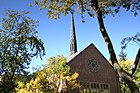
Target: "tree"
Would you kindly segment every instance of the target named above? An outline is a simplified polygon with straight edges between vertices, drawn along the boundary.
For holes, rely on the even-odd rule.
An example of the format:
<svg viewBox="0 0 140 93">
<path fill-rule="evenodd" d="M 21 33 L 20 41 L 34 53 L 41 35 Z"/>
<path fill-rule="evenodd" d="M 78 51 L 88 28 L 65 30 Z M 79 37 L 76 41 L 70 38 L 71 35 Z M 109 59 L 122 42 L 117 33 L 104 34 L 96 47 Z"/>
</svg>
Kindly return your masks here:
<svg viewBox="0 0 140 93">
<path fill-rule="evenodd" d="M 53 19 L 59 18 L 61 13 L 65 15 L 66 16 L 70 10 L 70 12 L 71 12 L 75 11 L 80 14 L 82 15 L 82 19 L 83 17 L 83 13 L 87 13 L 92 17 L 94 17 L 95 13 L 94 15 L 95 12 L 98 20 L 98 22 L 100 29 L 100 31 L 107 45 L 110 56 L 111 61 L 113 65 L 115 71 L 116 71 L 120 78 L 122 78 L 126 84 L 127 84 L 130 89 L 132 93 L 137 93 L 139 92 L 138 88 L 132 79 L 133 75 L 134 74 L 135 70 L 132 71 L 133 73 L 128 73 L 120 67 L 119 63 L 118 63 L 117 59 L 112 43 L 104 25 L 104 23 L 103 19 L 106 15 L 111 14 L 114 16 L 115 14 L 119 12 L 120 8 L 123 8 L 127 10 L 125 11 L 129 11 L 129 10 L 134 13 L 135 17 L 137 15 L 137 11 L 140 10 L 140 5 L 139 0 L 49 0 L 40 0 L 42 1 L 35 0 L 34 4 L 30 5 L 39 5 L 42 7 L 39 9 L 47 9 L 47 14 L 49 18 L 55 18 Z M 135 62 L 139 62 L 140 56 L 140 48 L 136 57 L 136 60 L 138 60 L 134 62 L 134 66 L 136 70 L 137 67 L 135 64 Z M 75 9 L 76 8 L 78 9 Z"/>
<path fill-rule="evenodd" d="M 35 78 L 35 72 L 33 73 L 25 75 L 27 74 L 22 75 L 24 74 L 16 74 L 13 79 L 13 80 L 17 85 L 18 82 L 22 82 L 26 83 L 30 82 L 30 80 Z"/>
<path fill-rule="evenodd" d="M 119 56 L 122 57 L 120 59 L 122 60 L 120 61 L 119 62 L 121 66 L 122 67 L 123 67 L 125 71 L 132 74 L 133 72 L 133 77 L 132 78 L 135 82 L 137 85 L 140 91 L 140 72 L 139 74 L 140 70 L 140 65 L 138 57 L 136 60 L 135 58 L 135 62 L 133 61 L 127 60 L 126 57 L 126 53 L 124 53 L 124 51 L 127 47 L 130 42 L 132 42 L 138 45 L 139 47 L 140 45 L 140 33 L 137 33 L 136 35 L 129 37 L 124 38 L 121 43 L 122 43 L 122 50 Z M 121 88 L 123 93 L 131 93 L 129 88 L 128 87 L 125 82 L 124 83 L 122 79 L 121 82 Z M 140 55 L 136 55 L 139 56 L 140 56 Z M 135 65 L 132 65 L 133 64 Z"/>
<path fill-rule="evenodd" d="M 136 35 L 129 37 L 124 38 L 121 43 L 122 43 L 123 47 L 122 45 L 122 50 L 126 49 L 126 48 L 130 42 L 134 42 L 135 43 L 140 47 L 140 35 L 139 31 Z M 140 55 L 140 52 L 139 54 L 140 50 L 139 48 L 139 50 L 135 60 L 134 64 L 132 68 L 132 71 L 129 73 L 133 75 L 135 72 L 140 60 L 139 61 L 140 57 L 139 59 Z"/>
<path fill-rule="evenodd" d="M 118 60 L 118 61 L 120 65 L 125 71 L 129 73 L 131 71 L 132 67 L 132 66 L 134 63 L 134 61 L 130 60 Z M 140 90 L 140 62 L 135 73 L 132 78 L 137 85 Z M 131 92 L 126 83 L 121 79 L 120 80 L 122 93 L 131 93 Z"/>
<path fill-rule="evenodd" d="M 26 11 L 16 11 L 8 9 L 5 13 L 6 18 L 4 18 L 1 20 L 2 26 L 0 30 L 0 65 L 1 67 L 0 72 L 0 76 L 4 75 L 2 76 L 4 77 L 2 81 L 3 82 L 0 82 L 1 89 L 0 91 L 4 91 L 6 93 L 14 89 L 12 85 L 9 83 L 7 82 L 12 82 L 14 83 L 13 79 L 16 73 L 17 74 L 27 74 L 28 72 L 27 70 L 31 61 L 31 58 L 35 57 L 33 56 L 37 56 L 39 55 L 41 59 L 44 54 L 45 56 L 45 49 L 41 40 L 40 38 L 39 40 L 36 34 L 39 32 L 36 29 L 38 25 L 38 21 L 36 21 L 27 16 L 26 15 L 30 12 Z"/>
<path fill-rule="evenodd" d="M 68 91 L 75 88 L 79 87 L 79 84 L 77 82 L 78 73 L 71 74 L 70 72 L 70 68 L 66 63 L 66 58 L 63 56 L 58 55 L 55 57 L 51 57 L 51 58 L 47 60 L 47 64 L 45 65 L 43 65 L 43 69 L 42 70 L 38 70 L 36 73 L 36 78 L 31 80 L 29 83 L 24 84 L 24 82 L 20 82 L 18 83 L 18 87 L 16 88 L 17 92 L 23 92 L 21 91 L 28 93 L 37 93 L 35 92 L 40 93 L 40 92 L 47 93 L 56 93 L 64 91 Z"/>
</svg>

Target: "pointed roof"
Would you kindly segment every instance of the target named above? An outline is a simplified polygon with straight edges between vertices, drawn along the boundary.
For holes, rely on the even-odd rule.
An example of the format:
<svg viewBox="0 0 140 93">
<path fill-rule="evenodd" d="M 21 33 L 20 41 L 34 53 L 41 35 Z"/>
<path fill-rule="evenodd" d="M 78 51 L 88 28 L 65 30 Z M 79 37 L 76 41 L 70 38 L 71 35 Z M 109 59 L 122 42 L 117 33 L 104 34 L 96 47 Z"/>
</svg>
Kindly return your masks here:
<svg viewBox="0 0 140 93">
<path fill-rule="evenodd" d="M 93 46 L 104 59 L 104 61 L 105 59 L 108 65 L 109 63 L 109 65 L 113 70 L 114 68 L 113 67 L 108 61 L 102 54 L 94 45 L 92 42 L 90 45 L 89 45 L 85 48 L 80 51 L 77 52 L 70 56 L 66 58 L 66 61 L 69 65 L 70 61 L 71 63 L 73 59 L 77 58 L 77 56 L 78 56 L 85 51 L 90 47 Z"/>
<path fill-rule="evenodd" d="M 70 56 L 66 58 L 68 64 L 68 62 L 69 62 L 81 53 L 85 50 L 90 46 L 94 46 L 92 42 L 90 45 L 89 45 L 85 48 L 80 51 L 77 52 L 72 55 L 70 55 Z"/>
<path fill-rule="evenodd" d="M 73 14 L 72 12 L 71 21 L 71 31 L 70 44 L 70 55 L 71 55 L 77 52 L 77 44 L 75 31 L 75 27 L 74 22 Z"/>
</svg>

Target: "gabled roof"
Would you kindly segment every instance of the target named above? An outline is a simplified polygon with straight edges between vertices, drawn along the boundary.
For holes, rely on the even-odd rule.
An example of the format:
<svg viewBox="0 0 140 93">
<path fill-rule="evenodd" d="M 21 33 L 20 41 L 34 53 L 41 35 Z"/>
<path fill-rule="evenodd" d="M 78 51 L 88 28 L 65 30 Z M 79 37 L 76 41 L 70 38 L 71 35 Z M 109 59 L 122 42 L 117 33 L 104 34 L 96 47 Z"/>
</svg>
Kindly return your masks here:
<svg viewBox="0 0 140 93">
<path fill-rule="evenodd" d="M 102 54 L 94 45 L 92 42 L 91 44 L 87 46 L 87 47 L 82 50 L 77 52 L 70 56 L 66 58 L 67 62 L 68 63 L 78 56 L 79 55 L 89 47 L 92 46 L 96 48 L 97 50 L 107 62 L 111 67 L 112 69 L 114 69 L 113 66 L 111 66 L 111 65 L 108 61 Z"/>
<path fill-rule="evenodd" d="M 91 44 L 87 46 L 87 47 L 82 50 L 77 52 L 66 58 L 67 62 L 68 63 L 81 53 L 85 50 L 90 46 L 92 46 L 90 45 L 94 46 L 92 42 Z"/>
</svg>

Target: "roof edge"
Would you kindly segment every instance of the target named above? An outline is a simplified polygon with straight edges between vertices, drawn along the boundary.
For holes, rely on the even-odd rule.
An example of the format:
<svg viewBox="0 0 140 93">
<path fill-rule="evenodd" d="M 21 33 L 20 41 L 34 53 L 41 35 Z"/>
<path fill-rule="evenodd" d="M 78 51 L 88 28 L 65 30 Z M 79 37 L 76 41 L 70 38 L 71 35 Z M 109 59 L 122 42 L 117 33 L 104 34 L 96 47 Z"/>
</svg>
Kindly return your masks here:
<svg viewBox="0 0 140 93">
<path fill-rule="evenodd" d="M 70 61 L 71 61 L 77 56 L 89 47 L 92 46 L 94 46 L 95 47 L 93 43 L 90 43 L 88 46 L 81 50 L 77 52 L 66 58 L 68 64 Z"/>
</svg>

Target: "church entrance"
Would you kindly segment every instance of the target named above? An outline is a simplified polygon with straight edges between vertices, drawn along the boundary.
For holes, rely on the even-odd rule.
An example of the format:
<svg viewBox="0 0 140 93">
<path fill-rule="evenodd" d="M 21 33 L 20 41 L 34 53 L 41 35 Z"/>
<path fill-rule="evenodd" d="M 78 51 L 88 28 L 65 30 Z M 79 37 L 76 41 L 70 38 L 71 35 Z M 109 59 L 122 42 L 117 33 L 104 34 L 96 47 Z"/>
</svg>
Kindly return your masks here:
<svg viewBox="0 0 140 93">
<path fill-rule="evenodd" d="M 81 87 L 79 89 L 79 93 L 110 93 L 110 88 L 109 84 L 103 83 L 92 82 L 86 81 L 79 81 L 79 83 Z"/>
</svg>

